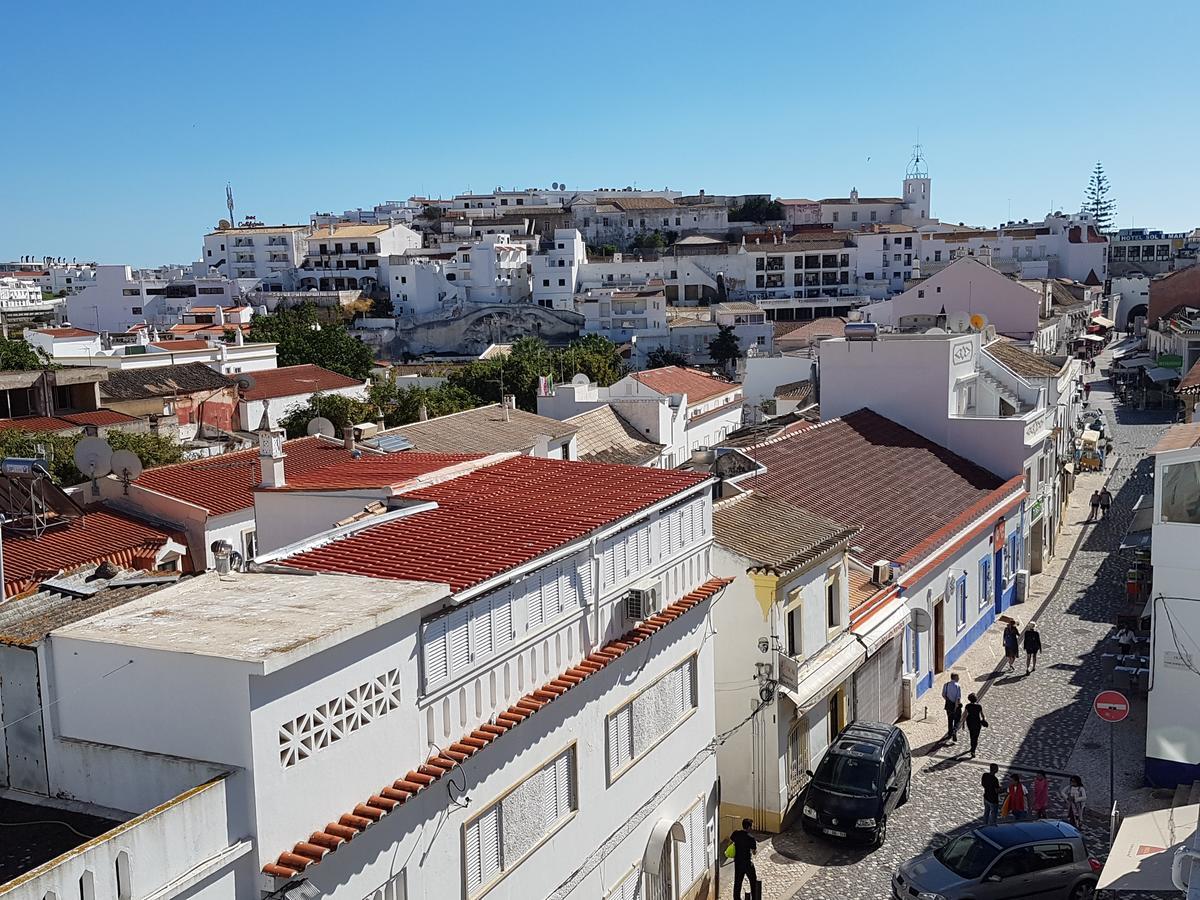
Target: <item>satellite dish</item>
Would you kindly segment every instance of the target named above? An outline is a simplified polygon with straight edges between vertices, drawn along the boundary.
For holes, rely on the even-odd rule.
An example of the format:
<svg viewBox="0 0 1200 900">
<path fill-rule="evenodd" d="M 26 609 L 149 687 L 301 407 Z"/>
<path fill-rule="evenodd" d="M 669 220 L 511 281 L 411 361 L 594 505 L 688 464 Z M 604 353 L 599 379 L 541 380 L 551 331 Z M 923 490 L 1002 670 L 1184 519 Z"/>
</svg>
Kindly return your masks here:
<svg viewBox="0 0 1200 900">
<path fill-rule="evenodd" d="M 986 316 L 981 313 L 975 313 L 969 317 L 970 326 L 973 330 L 982 332 L 988 324 Z"/>
<path fill-rule="evenodd" d="M 111 471 L 127 481 L 136 480 L 143 471 L 142 463 L 135 453 L 126 449 L 122 449 L 113 452 L 111 456 Z"/>
<path fill-rule="evenodd" d="M 324 417 L 318 417 L 309 421 L 307 426 L 306 431 L 309 436 L 320 435 L 326 437 L 333 437 L 335 434 L 335 428 L 333 423 L 328 419 Z"/>
<path fill-rule="evenodd" d="M 577 385 L 588 385 L 590 382 L 590 377 L 583 373 L 577 373 L 572 379 L 571 383 Z"/>
<path fill-rule="evenodd" d="M 914 632 L 923 633 L 929 631 L 932 625 L 932 618 L 929 612 L 921 608 L 915 608 L 910 611 L 910 626 Z"/>
<path fill-rule="evenodd" d="M 954 312 L 947 315 L 946 320 L 946 327 L 949 332 L 954 333 L 965 333 L 970 329 L 971 325 L 970 317 L 964 312 Z"/>
<path fill-rule="evenodd" d="M 239 373 L 234 380 L 240 391 L 247 391 L 253 388 L 256 382 L 252 375 L 245 373 Z"/>
<path fill-rule="evenodd" d="M 948 333 L 946 330 L 938 327 L 934 327 L 927 330 L 924 334 L 933 335 L 944 335 Z"/>
<path fill-rule="evenodd" d="M 92 480 L 105 475 L 112 471 L 112 463 L 113 451 L 106 441 L 98 437 L 86 437 L 79 441 L 74 452 L 74 461 L 79 471 Z"/>
</svg>

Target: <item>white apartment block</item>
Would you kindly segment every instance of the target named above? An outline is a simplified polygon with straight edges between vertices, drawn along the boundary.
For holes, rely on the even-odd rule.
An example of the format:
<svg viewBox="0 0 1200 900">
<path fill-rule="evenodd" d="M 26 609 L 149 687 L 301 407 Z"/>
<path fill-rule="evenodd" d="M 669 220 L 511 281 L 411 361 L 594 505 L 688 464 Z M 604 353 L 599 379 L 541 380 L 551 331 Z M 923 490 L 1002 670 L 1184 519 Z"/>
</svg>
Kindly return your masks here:
<svg viewBox="0 0 1200 900">
<path fill-rule="evenodd" d="M 418 202 L 416 198 L 403 201 L 385 201 L 369 209 L 359 208 L 345 211 L 339 215 L 331 212 L 315 213 L 310 216 L 310 224 L 313 230 L 326 227 L 340 223 L 369 224 L 391 224 L 398 223 L 409 225 L 423 213 L 426 203 Z"/>
<path fill-rule="evenodd" d="M 456 315 L 462 312 L 467 304 L 500 304 L 526 301 L 530 295 L 529 256 L 527 243 L 513 240 L 506 234 L 493 234 L 471 243 L 455 243 L 433 250 L 413 250 L 404 254 L 389 256 L 380 268 L 397 317 L 419 321 Z"/>
<path fill-rule="evenodd" d="M 305 257 L 296 275 L 300 291 L 312 289 L 322 291 L 357 290 L 370 291 L 382 284 L 388 257 L 421 248 L 421 236 L 403 224 L 336 224 L 319 228 L 308 236 Z"/>
<path fill-rule="evenodd" d="M 686 900 L 713 891 L 717 841 L 714 675 L 709 608 L 726 581 L 710 577 L 711 482 L 703 475 L 500 456 L 470 462 L 422 453 L 353 460 L 289 477 L 280 434 L 265 433 L 260 451 L 261 481 L 275 486 L 254 491 L 259 542 L 258 558 L 277 572 L 199 575 L 87 617 L 72 616 L 30 649 L 3 648 L 5 709 L 33 709 L 32 730 L 45 736 L 15 774 L 32 803 L 51 808 L 65 792 L 75 807 L 107 816 L 110 828 L 23 876 L 0 896 L 18 898 L 118 896 L 211 897 L 251 900 L 305 881 L 316 894 L 336 898 L 559 898 L 563 900 L 647 896 Z M 382 509 L 332 531 L 324 529 L 373 497 Z M 55 684 L 53 712 L 38 691 Z M 196 714 L 179 716 L 180 696 Z"/>
<path fill-rule="evenodd" d="M 183 313 L 195 305 L 237 306 L 240 293 L 236 283 L 221 275 L 191 276 L 181 269 L 169 269 L 152 272 L 136 271 L 127 265 L 98 266 L 95 283 L 65 299 L 65 318 L 74 326 L 100 332 L 122 333 L 142 324 L 163 328 L 179 323 Z"/>
<path fill-rule="evenodd" d="M 608 196 L 574 202 L 571 206 L 572 223 L 590 245 L 614 244 L 619 249 L 625 248 L 639 236 L 656 232 L 674 232 L 680 235 L 711 233 L 723 235 L 729 230 L 728 207 L 722 203 L 706 202 L 683 205 L 664 195 L 651 196 Z"/>
<path fill-rule="evenodd" d="M 236 226 L 217 229 L 204 236 L 200 266 L 202 271 L 220 274 L 233 279 L 285 278 L 303 262 L 305 254 L 306 239 L 312 228 L 304 225 L 266 226 L 251 218 Z"/>
<path fill-rule="evenodd" d="M 529 257 L 531 273 L 531 290 L 533 302 L 541 306 L 556 309 L 575 310 L 575 293 L 581 287 L 582 271 L 588 262 L 585 242 L 578 229 L 555 229 L 551 241 L 539 252 Z"/>
<path fill-rule="evenodd" d="M 7 310 L 38 305 L 42 304 L 42 287 L 35 281 L 22 278 L 10 278 L 0 277 L 0 308 Z"/>
</svg>

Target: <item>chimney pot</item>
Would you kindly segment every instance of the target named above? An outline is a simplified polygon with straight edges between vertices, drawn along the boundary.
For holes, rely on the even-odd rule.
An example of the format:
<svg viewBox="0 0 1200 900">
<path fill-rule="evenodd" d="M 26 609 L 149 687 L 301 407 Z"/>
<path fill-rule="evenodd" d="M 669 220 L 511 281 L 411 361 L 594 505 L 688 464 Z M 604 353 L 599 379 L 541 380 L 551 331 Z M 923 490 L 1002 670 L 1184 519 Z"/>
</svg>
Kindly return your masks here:
<svg viewBox="0 0 1200 900">
<path fill-rule="evenodd" d="M 348 425 L 343 428 L 343 438 L 344 448 L 349 452 L 353 452 L 355 448 L 354 428 L 350 425 Z"/>
</svg>

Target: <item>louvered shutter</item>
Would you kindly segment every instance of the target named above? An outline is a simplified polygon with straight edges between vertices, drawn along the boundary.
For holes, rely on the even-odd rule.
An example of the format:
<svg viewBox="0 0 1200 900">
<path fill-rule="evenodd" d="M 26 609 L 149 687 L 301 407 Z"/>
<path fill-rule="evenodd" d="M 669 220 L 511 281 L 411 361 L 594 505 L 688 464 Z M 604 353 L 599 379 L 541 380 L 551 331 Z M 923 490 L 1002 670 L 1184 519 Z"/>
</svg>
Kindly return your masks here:
<svg viewBox="0 0 1200 900">
<path fill-rule="evenodd" d="M 633 758 L 634 751 L 632 729 L 632 704 L 628 704 L 609 717 L 608 723 L 609 735 L 609 772 L 610 778 L 615 776 L 618 771 Z"/>
<path fill-rule="evenodd" d="M 465 608 L 456 610 L 447 616 L 448 626 L 449 673 L 452 678 L 464 673 L 469 667 L 471 654 L 469 630 L 470 622 L 469 610 Z"/>
<path fill-rule="evenodd" d="M 628 558 L 629 550 L 628 541 L 627 537 L 623 537 L 614 542 L 613 548 L 615 556 L 614 565 L 615 577 L 614 581 L 626 579 L 629 573 L 629 562 Z"/>
<path fill-rule="evenodd" d="M 495 649 L 499 650 L 510 645 L 515 638 L 513 626 L 513 593 L 510 587 L 494 593 L 491 601 L 492 635 Z"/>
<path fill-rule="evenodd" d="M 427 692 L 445 680 L 449 674 L 448 664 L 447 631 L 448 618 L 444 616 L 425 623 L 422 629 L 422 647 L 424 671 L 424 685 Z"/>
<path fill-rule="evenodd" d="M 603 588 L 609 588 L 616 582 L 616 546 L 618 542 L 614 539 L 610 539 L 606 548 L 601 555 L 601 580 Z"/>
<path fill-rule="evenodd" d="M 577 600 L 579 607 L 586 607 L 590 605 L 592 592 L 591 573 L 590 561 L 585 558 L 575 566 L 578 593 Z"/>
<path fill-rule="evenodd" d="M 695 540 L 694 527 L 693 506 L 690 505 L 681 511 L 681 547 L 689 545 Z"/>
<path fill-rule="evenodd" d="M 542 626 L 545 620 L 545 612 L 543 602 L 540 576 L 535 574 L 525 580 L 522 585 L 526 605 L 528 629 L 531 631 Z"/>
<path fill-rule="evenodd" d="M 490 598 L 482 598 L 473 602 L 470 607 L 471 627 L 471 659 L 481 661 L 490 657 L 494 651 L 493 628 Z"/>
<path fill-rule="evenodd" d="M 468 894 L 472 894 L 482 886 L 480 840 L 480 823 L 478 820 L 468 825 L 465 834 L 466 875 Z"/>
<path fill-rule="evenodd" d="M 613 900 L 641 900 L 641 869 L 639 865 L 620 882 L 617 890 L 611 895 Z"/>
<path fill-rule="evenodd" d="M 554 785 L 555 789 L 557 820 L 565 817 L 575 808 L 574 785 L 574 750 L 570 749 L 562 754 L 554 763 Z"/>
<path fill-rule="evenodd" d="M 476 824 L 479 830 L 479 837 L 481 886 L 489 883 L 501 870 L 500 845 L 500 806 L 496 805 L 477 820 Z"/>
<path fill-rule="evenodd" d="M 638 543 L 638 557 L 636 565 L 636 571 L 640 572 L 650 566 L 652 558 L 651 547 L 651 526 L 648 524 L 639 529 L 637 533 Z"/>
<path fill-rule="evenodd" d="M 560 568 L 557 564 L 543 569 L 541 596 L 545 619 L 548 621 L 557 617 L 560 610 L 562 587 L 559 580 Z"/>
</svg>

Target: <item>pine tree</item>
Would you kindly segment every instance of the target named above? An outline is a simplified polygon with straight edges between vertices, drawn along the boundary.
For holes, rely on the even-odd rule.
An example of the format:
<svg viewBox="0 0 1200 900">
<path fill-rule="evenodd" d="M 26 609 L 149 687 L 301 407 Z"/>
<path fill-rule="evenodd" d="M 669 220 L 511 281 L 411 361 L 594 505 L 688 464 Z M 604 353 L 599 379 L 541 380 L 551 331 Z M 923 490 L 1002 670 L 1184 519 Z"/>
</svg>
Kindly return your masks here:
<svg viewBox="0 0 1200 900">
<path fill-rule="evenodd" d="M 1085 194 L 1083 210 L 1092 216 L 1097 230 L 1102 233 L 1107 231 L 1112 224 L 1115 217 L 1116 202 L 1108 197 L 1110 185 L 1103 168 L 1102 164 L 1098 161 L 1091 175 Z"/>
</svg>

